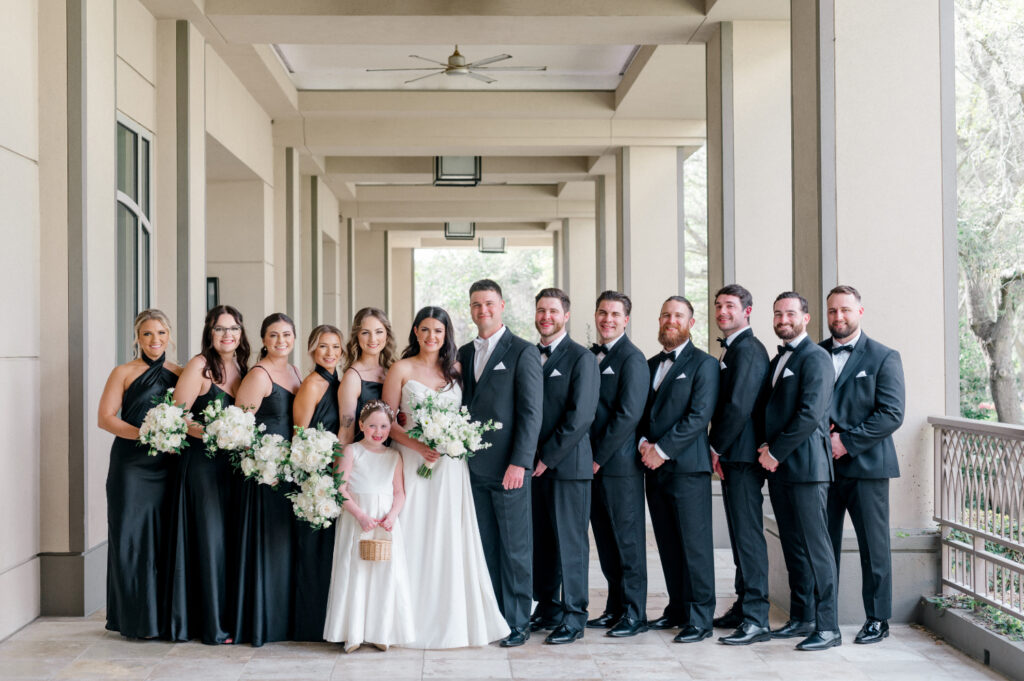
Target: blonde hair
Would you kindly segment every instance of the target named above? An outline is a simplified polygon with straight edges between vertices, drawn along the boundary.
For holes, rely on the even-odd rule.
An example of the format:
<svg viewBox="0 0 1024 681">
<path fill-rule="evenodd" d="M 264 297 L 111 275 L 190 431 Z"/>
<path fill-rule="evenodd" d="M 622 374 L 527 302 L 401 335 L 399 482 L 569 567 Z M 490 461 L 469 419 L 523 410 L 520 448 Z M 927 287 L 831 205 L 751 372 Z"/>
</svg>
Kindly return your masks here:
<svg viewBox="0 0 1024 681">
<path fill-rule="evenodd" d="M 161 310 L 155 308 L 152 308 L 141 311 L 135 318 L 133 328 L 134 336 L 132 348 L 133 348 L 133 358 L 138 358 L 140 355 L 140 349 L 138 339 L 141 328 L 143 324 L 149 321 L 156 321 L 162 324 L 165 328 L 168 334 L 169 340 L 169 344 L 173 349 L 175 346 L 172 335 L 172 329 L 170 321 L 167 315 Z"/>
<path fill-rule="evenodd" d="M 322 336 L 326 334 L 334 334 L 338 336 L 341 347 L 341 356 L 339 359 L 339 365 L 344 364 L 346 353 L 344 343 L 344 336 L 340 329 L 332 325 L 326 324 L 322 324 L 314 328 L 311 332 L 308 338 L 307 351 L 311 359 L 313 359 L 313 355 L 319 343 Z"/>
<path fill-rule="evenodd" d="M 366 419 L 374 413 L 381 412 L 387 416 L 392 424 L 395 422 L 395 415 L 393 410 L 387 403 L 380 399 L 376 399 L 365 403 L 360 412 L 358 420 L 360 424 L 364 423 Z"/>
<path fill-rule="evenodd" d="M 386 342 L 379 355 L 379 363 L 385 369 L 389 369 L 395 361 L 395 340 L 390 322 L 386 314 L 380 309 L 373 307 L 366 307 L 359 310 L 354 316 L 349 340 L 347 345 L 346 360 L 344 368 L 346 372 L 362 356 L 362 349 L 359 343 L 359 335 L 362 329 L 362 323 L 368 317 L 372 317 L 378 320 L 385 329 L 386 333 Z"/>
</svg>

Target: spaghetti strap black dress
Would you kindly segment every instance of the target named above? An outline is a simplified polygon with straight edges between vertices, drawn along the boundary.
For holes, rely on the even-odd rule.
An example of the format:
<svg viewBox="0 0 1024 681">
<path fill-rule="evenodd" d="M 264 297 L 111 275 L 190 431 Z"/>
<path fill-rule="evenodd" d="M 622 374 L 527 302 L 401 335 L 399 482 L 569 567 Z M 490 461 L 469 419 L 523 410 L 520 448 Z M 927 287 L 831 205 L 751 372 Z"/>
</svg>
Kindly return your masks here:
<svg viewBox="0 0 1024 681">
<path fill-rule="evenodd" d="M 382 399 L 383 384 L 378 382 L 369 381 L 363 380 L 360 374 L 361 391 L 357 402 L 355 416 L 356 421 L 355 430 L 353 441 L 356 442 L 363 439 L 363 434 L 358 425 L 358 419 L 364 405 L 370 401 Z M 353 368 L 354 371 L 359 372 Z"/>
<path fill-rule="evenodd" d="M 190 436 L 181 455 L 181 480 L 176 501 L 175 562 L 172 586 L 170 633 L 172 640 L 181 641 L 198 638 L 205 644 L 221 644 L 232 637 L 230 609 L 231 592 L 227 580 L 236 561 L 236 536 L 227 530 L 230 515 L 236 503 L 239 487 L 227 452 L 217 452 L 213 458 L 208 457 L 205 444 L 201 440 Z M 234 398 L 215 384 L 211 384 L 210 390 L 198 397 L 189 410 L 197 418 L 205 408 L 218 399 L 224 408 L 234 403 Z"/>
<path fill-rule="evenodd" d="M 131 638 L 167 638 L 170 583 L 172 564 L 173 501 L 179 466 L 178 455 L 160 453 L 152 457 L 138 441 L 117 437 L 112 444 L 106 486 L 108 531 L 106 628 Z M 124 393 L 120 416 L 126 422 L 138 428 L 154 402 L 177 383 L 177 376 L 164 366 L 165 356 L 152 361 L 143 354 L 142 358 L 148 366 L 145 372 L 132 382 Z"/>
<path fill-rule="evenodd" d="M 335 527 L 317 530 L 301 519 L 295 518 L 296 558 L 294 639 L 301 641 L 322 641 L 333 561 Z M 314 371 L 328 382 L 328 388 L 315 407 L 309 426 L 313 428 L 320 426 L 336 435 L 340 427 L 338 388 L 340 381 L 336 373 L 331 373 L 317 365 Z"/>
<path fill-rule="evenodd" d="M 268 642 L 291 640 L 294 617 L 293 584 L 294 517 L 291 501 L 284 495 L 287 490 L 261 484 L 253 480 L 244 480 L 240 487 L 237 527 L 238 545 L 233 623 L 231 627 L 237 643 L 249 643 L 258 647 Z M 274 382 L 271 394 L 264 398 L 255 415 L 257 424 L 265 424 L 265 434 L 278 434 L 289 441 L 292 435 L 292 406 L 294 394 Z M 259 365 L 252 370 L 263 369 Z"/>
</svg>

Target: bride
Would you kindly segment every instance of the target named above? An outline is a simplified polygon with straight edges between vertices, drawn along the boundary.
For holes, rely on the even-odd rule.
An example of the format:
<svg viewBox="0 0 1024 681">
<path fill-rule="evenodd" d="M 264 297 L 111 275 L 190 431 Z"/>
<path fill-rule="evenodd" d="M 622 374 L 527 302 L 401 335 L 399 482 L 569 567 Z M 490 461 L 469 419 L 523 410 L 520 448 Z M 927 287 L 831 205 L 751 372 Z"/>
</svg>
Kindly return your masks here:
<svg viewBox="0 0 1024 681">
<path fill-rule="evenodd" d="M 407 501 L 402 516 L 406 545 L 415 640 L 409 647 L 427 649 L 441 649 L 483 645 L 506 636 L 510 631 L 498 607 L 484 557 L 472 496 L 467 461 L 444 457 L 406 434 L 397 424 L 390 433 L 403 459 Z M 383 399 L 394 409 L 406 413 L 405 428 L 411 427 L 411 406 L 429 395 L 457 409 L 461 404 L 461 388 L 453 326 L 448 314 L 439 307 L 425 307 L 417 313 L 403 357 L 388 370 L 383 389 Z M 426 479 L 416 474 L 423 461 L 433 462 L 432 478 Z"/>
</svg>

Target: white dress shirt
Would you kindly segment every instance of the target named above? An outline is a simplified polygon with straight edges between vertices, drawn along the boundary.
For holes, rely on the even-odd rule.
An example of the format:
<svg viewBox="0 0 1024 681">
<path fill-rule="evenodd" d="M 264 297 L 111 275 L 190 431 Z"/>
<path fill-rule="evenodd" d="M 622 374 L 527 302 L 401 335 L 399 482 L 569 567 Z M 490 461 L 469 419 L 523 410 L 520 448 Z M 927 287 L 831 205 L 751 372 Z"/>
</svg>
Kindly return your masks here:
<svg viewBox="0 0 1024 681">
<path fill-rule="evenodd" d="M 612 340 L 604 343 L 603 344 L 608 352 L 610 352 L 612 348 L 625 334 L 619 334 L 621 335 Z M 607 353 L 602 351 L 602 352 L 597 353 L 596 357 L 599 364 L 607 355 Z"/>
<path fill-rule="evenodd" d="M 793 355 L 793 351 L 782 353 L 779 361 L 775 369 L 772 380 L 772 386 L 774 387 L 778 379 L 782 374 L 783 370 L 789 359 Z M 798 336 L 791 340 L 786 342 L 795 349 L 802 342 L 807 338 L 807 333 L 803 332 Z"/>
<path fill-rule="evenodd" d="M 507 328 L 503 324 L 496 332 L 486 339 L 478 337 L 474 340 L 474 347 L 475 351 L 474 360 L 474 376 L 476 381 L 479 381 L 481 375 L 495 347 Z"/>
<path fill-rule="evenodd" d="M 552 353 L 554 352 L 558 344 L 567 336 L 567 332 L 563 330 L 561 334 L 548 344 L 540 343 L 543 345 L 550 348 Z M 541 361 L 543 366 L 549 358 L 549 356 L 541 353 Z"/>
<path fill-rule="evenodd" d="M 668 372 L 674 361 L 664 360 L 659 366 L 655 374 L 652 385 L 654 390 L 658 389 L 665 376 Z M 682 351 L 691 341 L 687 341 L 673 349 L 669 352 L 673 352 L 677 360 Z M 654 444 L 655 450 L 662 459 L 667 460 L 670 458 L 660 447 L 657 443 Z M 643 436 L 638 444 L 638 448 L 649 440 Z"/>
<path fill-rule="evenodd" d="M 839 352 L 831 355 L 833 365 L 835 369 L 835 380 L 837 381 L 852 353 L 850 352 Z M 859 330 L 852 339 L 845 343 L 840 343 L 833 337 L 832 342 L 833 348 L 840 346 L 848 346 L 854 348 L 861 335 Z"/>
</svg>

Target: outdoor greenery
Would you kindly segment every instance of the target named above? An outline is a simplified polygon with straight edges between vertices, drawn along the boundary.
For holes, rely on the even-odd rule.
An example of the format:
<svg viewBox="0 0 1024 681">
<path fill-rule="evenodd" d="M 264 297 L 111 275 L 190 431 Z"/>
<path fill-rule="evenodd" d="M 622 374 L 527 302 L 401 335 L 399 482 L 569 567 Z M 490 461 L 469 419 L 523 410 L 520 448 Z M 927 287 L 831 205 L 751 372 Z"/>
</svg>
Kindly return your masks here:
<svg viewBox="0 0 1024 681">
<path fill-rule="evenodd" d="M 1023 423 L 1022 409 L 1024 342 L 1022 335 L 1021 304 L 1024 299 L 1024 4 L 1017 0 L 956 0 L 956 92 L 958 160 L 958 234 L 960 273 L 961 357 L 961 414 L 971 418 L 989 418 L 993 411 L 1000 422 Z"/>
<path fill-rule="evenodd" d="M 1007 614 L 997 608 L 963 594 L 945 594 L 926 597 L 927 601 L 937 608 L 944 609 L 953 608 L 973 611 L 974 615 L 979 619 L 986 628 L 1001 634 L 1015 641 L 1024 640 L 1024 622 L 1020 619 Z"/>
</svg>

